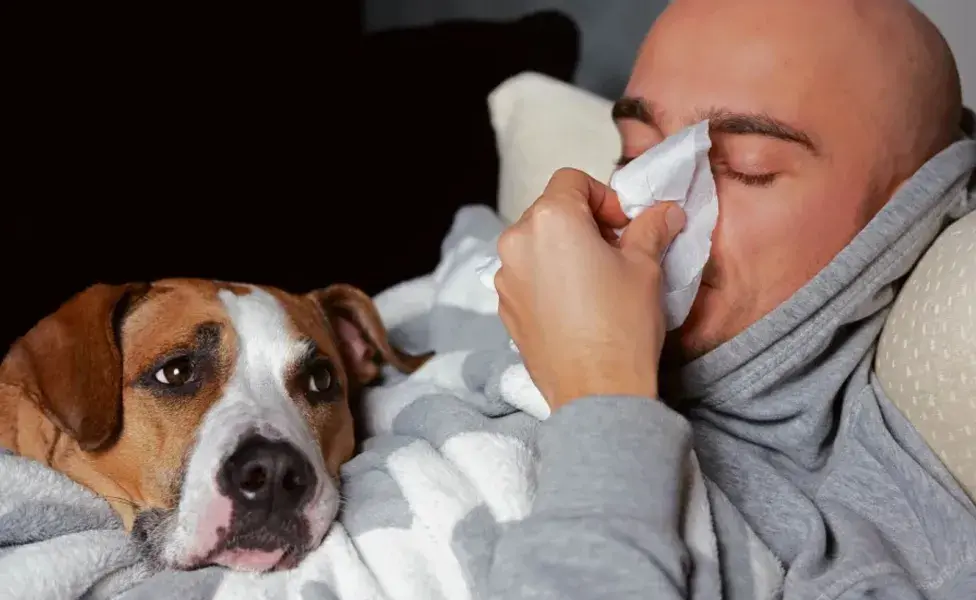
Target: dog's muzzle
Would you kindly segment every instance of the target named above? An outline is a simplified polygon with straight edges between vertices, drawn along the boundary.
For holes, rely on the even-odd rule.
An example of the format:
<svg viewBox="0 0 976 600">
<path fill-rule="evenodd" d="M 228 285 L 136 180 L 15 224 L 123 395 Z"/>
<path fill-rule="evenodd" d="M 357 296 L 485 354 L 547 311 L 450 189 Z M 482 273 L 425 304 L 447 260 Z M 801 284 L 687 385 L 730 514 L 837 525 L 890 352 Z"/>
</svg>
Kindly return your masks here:
<svg viewBox="0 0 976 600">
<path fill-rule="evenodd" d="M 299 449 L 287 441 L 270 439 L 260 435 L 252 435 L 242 440 L 221 466 L 217 474 L 217 487 L 221 496 L 228 501 L 229 514 L 224 521 L 227 526 L 217 533 L 218 542 L 208 557 L 208 562 L 240 569 L 265 570 L 287 566 L 309 543 L 308 522 L 304 513 L 318 485 L 316 473 L 312 465 Z"/>
<path fill-rule="evenodd" d="M 222 493 L 231 499 L 234 513 L 249 512 L 253 524 L 274 529 L 278 524 L 288 519 L 307 504 L 317 483 L 317 479 L 311 464 L 292 444 L 284 441 L 273 441 L 261 436 L 253 436 L 243 441 L 236 450 L 225 462 L 219 473 L 218 485 Z"/>
</svg>

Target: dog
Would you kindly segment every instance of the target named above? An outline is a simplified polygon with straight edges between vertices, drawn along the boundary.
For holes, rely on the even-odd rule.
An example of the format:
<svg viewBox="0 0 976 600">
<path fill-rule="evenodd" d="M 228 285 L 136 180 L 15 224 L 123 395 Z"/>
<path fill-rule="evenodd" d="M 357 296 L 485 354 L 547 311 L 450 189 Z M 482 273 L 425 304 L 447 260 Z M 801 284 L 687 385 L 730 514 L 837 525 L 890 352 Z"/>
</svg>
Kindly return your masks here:
<svg viewBox="0 0 976 600">
<path fill-rule="evenodd" d="M 391 346 L 379 315 L 369 297 L 355 287 L 339 284 L 298 296 L 274 288 L 194 279 L 172 279 L 143 284 L 96 284 L 71 298 L 12 345 L 0 368 L 0 446 L 53 467 L 107 500 L 155 567 L 186 570 L 212 565 L 260 572 L 292 568 L 321 543 L 339 508 L 338 476 L 340 466 L 354 455 L 357 441 L 354 420 L 355 399 L 363 387 L 379 377 L 383 363 L 410 374 L 430 357 L 408 355 Z"/>
</svg>

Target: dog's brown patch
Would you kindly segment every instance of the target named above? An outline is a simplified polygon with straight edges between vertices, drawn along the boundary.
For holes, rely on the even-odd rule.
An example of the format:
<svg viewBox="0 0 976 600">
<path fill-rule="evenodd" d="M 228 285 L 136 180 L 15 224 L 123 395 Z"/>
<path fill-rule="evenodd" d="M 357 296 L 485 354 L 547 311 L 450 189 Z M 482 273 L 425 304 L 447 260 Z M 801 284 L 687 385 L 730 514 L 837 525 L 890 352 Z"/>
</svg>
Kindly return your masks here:
<svg viewBox="0 0 976 600">
<path fill-rule="evenodd" d="M 230 320 L 217 296 L 220 287 L 203 282 L 181 281 L 175 285 L 161 281 L 127 317 L 121 335 L 124 351 L 123 374 L 123 426 L 118 442 L 111 448 L 92 458 L 94 467 L 117 483 L 133 501 L 144 507 L 171 507 L 175 502 L 175 484 L 194 439 L 193 435 L 206 412 L 220 397 L 234 364 L 238 343 Z M 161 357 L 199 344 L 198 335 L 203 325 L 219 337 L 210 370 L 200 389 L 191 396 L 170 398 L 157 396 L 141 380 L 157 365 Z"/>
</svg>

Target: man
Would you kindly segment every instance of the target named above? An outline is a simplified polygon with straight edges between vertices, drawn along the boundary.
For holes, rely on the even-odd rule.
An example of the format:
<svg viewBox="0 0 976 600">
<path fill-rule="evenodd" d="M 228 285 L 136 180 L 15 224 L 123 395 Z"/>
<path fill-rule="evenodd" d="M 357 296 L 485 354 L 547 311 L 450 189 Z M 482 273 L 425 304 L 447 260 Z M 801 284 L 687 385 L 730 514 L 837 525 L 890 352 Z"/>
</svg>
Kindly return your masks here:
<svg viewBox="0 0 976 600">
<path fill-rule="evenodd" d="M 904 0 L 675 0 L 656 22 L 641 50 L 625 95 L 614 109 L 626 161 L 688 124 L 710 118 L 720 216 L 702 286 L 688 320 L 666 341 L 660 305 L 660 254 L 684 223 L 680 209 L 661 204 L 632 221 L 617 244 L 604 232 L 627 224 L 611 189 L 571 169 L 555 174 L 544 194 L 498 242 L 503 266 L 496 276 L 501 317 L 554 413 L 539 431 L 539 487 L 532 515 L 506 532 L 493 561 L 497 597 L 582 598 L 691 598 L 693 565 L 678 530 L 682 501 L 680 480 L 693 453 L 710 482 L 709 497 L 719 545 L 723 595 L 751 597 L 740 574 L 751 551 L 742 532 L 751 528 L 785 566 L 785 598 L 976 598 L 976 508 L 875 383 L 871 370 L 874 347 L 896 284 L 950 220 L 972 211 L 976 197 L 964 188 L 976 164 L 976 145 L 962 136 L 959 80 L 951 54 L 934 26 Z M 659 374 L 662 344 L 669 349 Z"/>
</svg>

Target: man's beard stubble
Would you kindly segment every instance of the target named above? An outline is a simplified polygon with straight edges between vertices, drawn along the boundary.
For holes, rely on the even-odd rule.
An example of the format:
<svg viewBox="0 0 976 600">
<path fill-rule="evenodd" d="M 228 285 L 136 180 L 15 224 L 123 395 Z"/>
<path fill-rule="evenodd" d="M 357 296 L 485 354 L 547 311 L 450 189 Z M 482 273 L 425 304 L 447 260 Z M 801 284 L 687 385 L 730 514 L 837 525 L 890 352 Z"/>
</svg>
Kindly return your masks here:
<svg viewBox="0 0 976 600">
<path fill-rule="evenodd" d="M 705 340 L 688 336 L 683 326 L 666 334 L 661 356 L 660 367 L 661 372 L 673 372 L 711 351 L 714 347 Z"/>
</svg>

